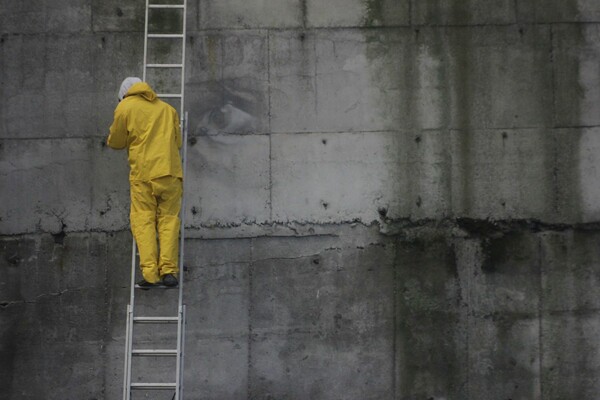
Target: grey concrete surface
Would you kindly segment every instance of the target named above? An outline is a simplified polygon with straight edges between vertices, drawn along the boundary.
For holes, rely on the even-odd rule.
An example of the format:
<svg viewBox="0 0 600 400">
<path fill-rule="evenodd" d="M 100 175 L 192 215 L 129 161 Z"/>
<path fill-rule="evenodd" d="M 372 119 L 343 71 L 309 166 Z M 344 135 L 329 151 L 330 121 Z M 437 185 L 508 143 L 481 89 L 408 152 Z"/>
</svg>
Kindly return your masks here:
<svg viewBox="0 0 600 400">
<path fill-rule="evenodd" d="M 190 114 L 189 163 L 186 178 L 186 340 L 185 399 L 383 399 L 416 400 L 596 399 L 600 388 L 598 296 L 600 241 L 599 37 L 600 3 L 593 0 L 540 1 L 316 0 L 188 0 L 186 43 L 186 108 Z M 142 74 L 144 1 L 37 0 L 27 2 L 12 0 L 0 4 L 0 273 L 0 400 L 121 399 L 131 243 L 126 152 L 114 152 L 104 145 L 121 79 Z M 140 293 L 139 312 L 157 315 L 174 312 L 175 291 Z M 144 360 L 133 378 L 169 380 L 167 360 Z M 167 328 L 139 330 L 138 343 L 173 344 Z M 153 17 L 151 25 L 178 28 L 174 17 Z M 161 46 L 157 54 L 165 59 L 181 51 Z"/>
</svg>

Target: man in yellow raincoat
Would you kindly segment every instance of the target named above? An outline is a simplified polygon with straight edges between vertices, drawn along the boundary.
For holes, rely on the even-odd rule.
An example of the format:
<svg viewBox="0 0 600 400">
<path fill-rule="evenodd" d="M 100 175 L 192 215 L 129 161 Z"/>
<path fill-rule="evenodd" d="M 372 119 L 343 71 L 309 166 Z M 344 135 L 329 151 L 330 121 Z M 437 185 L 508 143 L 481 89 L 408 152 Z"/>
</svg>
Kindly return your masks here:
<svg viewBox="0 0 600 400">
<path fill-rule="evenodd" d="M 127 149 L 130 168 L 130 192 L 131 202 L 130 215 L 131 229 L 139 250 L 140 266 L 144 280 L 136 284 L 144 289 L 162 284 L 166 286 L 178 286 L 178 244 L 180 224 L 179 214 L 181 206 L 183 176 L 179 152 L 182 142 L 178 114 L 172 106 L 160 100 L 150 86 L 138 78 L 131 77 L 124 80 L 119 91 L 119 103 L 114 112 L 114 118 L 107 141 L 108 146 L 114 149 Z"/>
</svg>

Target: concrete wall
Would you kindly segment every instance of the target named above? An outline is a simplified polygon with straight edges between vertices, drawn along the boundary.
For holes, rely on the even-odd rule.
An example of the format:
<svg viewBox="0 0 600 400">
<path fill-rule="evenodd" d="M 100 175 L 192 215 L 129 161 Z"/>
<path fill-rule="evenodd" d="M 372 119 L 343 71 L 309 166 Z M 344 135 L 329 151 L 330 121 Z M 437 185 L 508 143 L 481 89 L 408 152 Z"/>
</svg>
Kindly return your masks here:
<svg viewBox="0 0 600 400">
<path fill-rule="evenodd" d="M 189 0 L 187 43 L 186 109 L 191 113 L 186 202 L 186 299 L 188 314 L 185 386 L 188 399 L 595 399 L 600 388 L 599 301 L 595 291 L 600 281 L 600 111 L 600 4 L 592 0 L 441 1 L 421 0 Z M 127 156 L 103 146 L 119 85 L 123 77 L 141 74 L 144 1 L 37 0 L 3 2 L 0 8 L 0 380 L 0 399 L 120 399 L 131 239 L 128 229 Z M 141 295 L 142 312 L 172 313 L 173 291 Z M 151 332 L 140 332 L 141 342 L 150 340 Z M 166 342 L 169 332 L 153 332 Z"/>
</svg>

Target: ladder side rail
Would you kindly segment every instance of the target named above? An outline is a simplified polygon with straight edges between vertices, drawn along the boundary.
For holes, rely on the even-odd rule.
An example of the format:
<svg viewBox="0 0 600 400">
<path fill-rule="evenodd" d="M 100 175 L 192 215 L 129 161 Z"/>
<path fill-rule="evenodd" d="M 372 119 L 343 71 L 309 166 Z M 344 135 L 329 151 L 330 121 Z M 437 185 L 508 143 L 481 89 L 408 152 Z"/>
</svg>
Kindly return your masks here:
<svg viewBox="0 0 600 400">
<path fill-rule="evenodd" d="M 144 41 L 143 67 L 143 74 L 142 81 L 146 82 L 146 76 L 147 55 L 148 40 L 149 34 L 148 35 L 149 16 L 149 0 L 146 0 L 145 15 Z"/>
<path fill-rule="evenodd" d="M 186 111 L 182 120 L 183 133 L 182 146 L 183 181 L 182 183 L 183 187 L 180 214 L 180 231 L 179 254 L 179 294 L 178 309 L 180 309 L 182 305 L 184 280 L 184 261 L 185 251 L 184 247 L 185 237 L 185 226 L 186 204 L 187 159 L 188 126 L 188 114 Z"/>
<path fill-rule="evenodd" d="M 130 289 L 130 299 L 129 304 L 133 310 L 135 302 L 135 284 L 136 262 L 136 258 L 137 248 L 135 239 L 132 232 L 132 242 L 131 263 L 131 267 L 130 278 L 131 282 Z"/>
<path fill-rule="evenodd" d="M 185 339 L 186 310 L 185 304 L 179 308 L 178 334 L 177 347 L 177 354 L 176 377 L 176 382 L 177 386 L 176 393 L 176 400 L 183 400 L 183 371 L 184 361 Z"/>
<path fill-rule="evenodd" d="M 131 400 L 131 374 L 133 337 L 133 309 L 130 303 L 127 308 L 127 314 L 126 337 L 125 353 L 124 370 L 124 376 L 123 399 L 126 400 Z"/>
<path fill-rule="evenodd" d="M 185 112 L 184 103 L 184 97 L 185 75 L 186 70 L 185 65 L 186 45 L 187 19 L 187 0 L 184 0 L 183 3 L 182 27 L 181 60 L 181 86 L 180 91 L 181 95 L 180 108 L 181 115 Z"/>
</svg>

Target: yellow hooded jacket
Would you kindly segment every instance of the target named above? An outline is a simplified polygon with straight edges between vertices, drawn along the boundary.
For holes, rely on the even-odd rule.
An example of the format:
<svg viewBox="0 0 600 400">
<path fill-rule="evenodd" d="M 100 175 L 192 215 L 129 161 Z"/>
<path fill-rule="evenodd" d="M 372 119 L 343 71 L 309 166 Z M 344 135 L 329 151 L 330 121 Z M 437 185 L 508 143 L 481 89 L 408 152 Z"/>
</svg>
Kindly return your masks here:
<svg viewBox="0 0 600 400">
<path fill-rule="evenodd" d="M 130 181 L 149 181 L 156 178 L 167 176 L 183 178 L 180 155 L 178 150 L 182 147 L 182 140 L 179 125 L 179 118 L 175 109 L 167 103 L 160 100 L 150 86 L 144 81 L 133 85 L 115 109 L 114 118 L 107 141 L 108 146 L 115 149 L 128 148 L 128 157 L 130 168 Z"/>
</svg>

